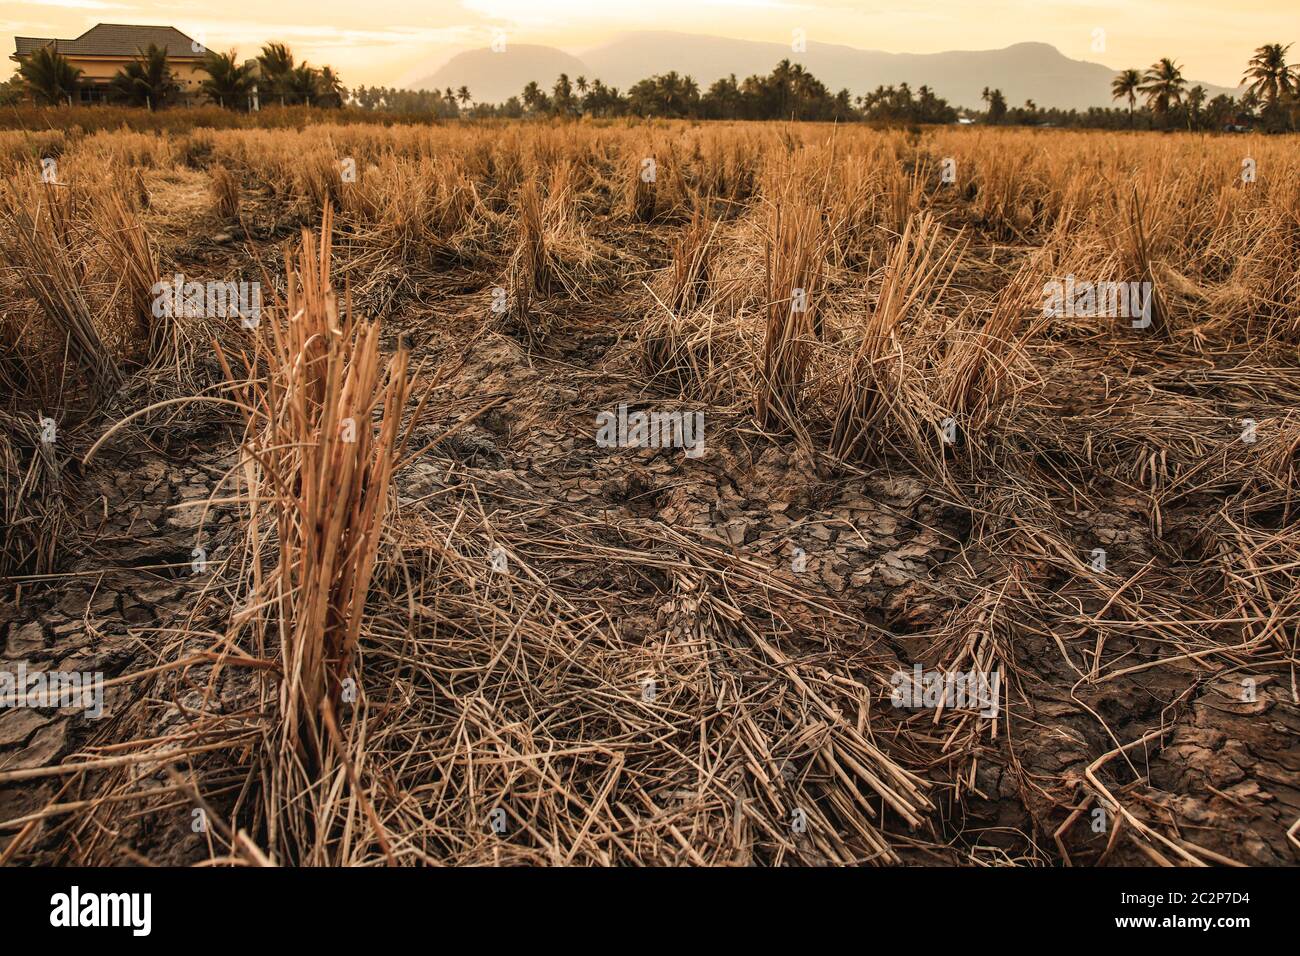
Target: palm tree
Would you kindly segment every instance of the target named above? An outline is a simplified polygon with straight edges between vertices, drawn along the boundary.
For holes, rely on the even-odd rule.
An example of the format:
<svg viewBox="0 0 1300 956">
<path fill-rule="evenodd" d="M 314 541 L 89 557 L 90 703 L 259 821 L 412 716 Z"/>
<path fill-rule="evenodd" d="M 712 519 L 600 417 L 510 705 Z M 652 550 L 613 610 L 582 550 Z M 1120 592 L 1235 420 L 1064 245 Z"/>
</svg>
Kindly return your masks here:
<svg viewBox="0 0 1300 956">
<path fill-rule="evenodd" d="M 1271 118 L 1277 116 L 1279 102 L 1291 102 L 1300 91 L 1300 68 L 1287 67 L 1286 57 L 1291 45 L 1267 44 L 1257 49 L 1250 62 L 1241 83 L 1251 82 L 1246 91 L 1265 102 L 1264 116 Z"/>
<path fill-rule="evenodd" d="M 284 105 L 290 78 L 295 66 L 293 55 L 285 43 L 273 42 L 264 45 L 257 59 L 266 87 L 264 92 L 268 95 L 279 97 L 281 105 Z"/>
<path fill-rule="evenodd" d="M 144 106 L 154 109 L 166 106 L 180 90 L 172 75 L 167 59 L 167 48 L 151 44 L 146 50 L 138 50 L 138 57 L 121 69 L 111 82 L 110 87 L 113 97 L 131 105 Z"/>
<path fill-rule="evenodd" d="M 579 94 L 576 105 L 576 111 L 580 114 L 584 113 L 589 84 L 585 76 L 580 75 L 575 79 L 574 84 Z"/>
<path fill-rule="evenodd" d="M 694 105 L 699 98 L 699 85 L 690 75 L 686 75 L 680 83 L 681 108 L 684 115 L 689 115 Z"/>
<path fill-rule="evenodd" d="M 68 60 L 57 52 L 57 44 L 52 43 L 37 49 L 20 64 L 19 71 L 35 101 L 49 105 L 59 105 L 69 101 L 80 85 L 82 70 L 71 66 Z"/>
<path fill-rule="evenodd" d="M 1007 110 L 1004 94 L 998 89 L 992 89 L 985 87 L 981 94 L 981 99 L 987 103 L 988 107 L 986 119 L 991 124 L 999 123 L 1005 115 Z M 906 92 L 905 99 L 910 99 L 910 92 L 906 84 L 902 84 L 900 92 Z"/>
<path fill-rule="evenodd" d="M 1182 102 L 1186 81 L 1183 77 L 1179 66 L 1171 58 L 1162 58 L 1146 70 L 1139 89 L 1146 97 L 1148 107 L 1159 116 L 1167 114 L 1172 107 L 1178 105 Z"/>
<path fill-rule="evenodd" d="M 262 47 L 261 52 L 257 58 L 265 73 L 271 77 L 284 75 L 291 71 L 295 65 L 294 56 L 286 44 L 278 42 L 271 42 Z"/>
<path fill-rule="evenodd" d="M 1300 94 L 1300 68 L 1287 65 L 1287 51 L 1292 48 L 1290 43 L 1283 47 L 1281 43 L 1266 43 L 1257 50 L 1247 66 L 1242 82 L 1252 82 L 1247 88 L 1247 94 L 1264 101 L 1262 115 L 1270 126 L 1281 125 L 1283 106 L 1292 114 L 1291 121 L 1294 126 L 1296 96 Z"/>
<path fill-rule="evenodd" d="M 555 115 L 567 116 L 576 111 L 574 99 L 572 93 L 572 86 L 566 73 L 560 73 L 553 88 L 551 102 L 552 110 Z"/>
<path fill-rule="evenodd" d="M 539 84 L 535 80 L 529 82 L 525 87 L 522 94 L 525 103 L 535 102 L 540 96 L 541 92 Z"/>
<path fill-rule="evenodd" d="M 671 118 L 681 118 L 690 115 L 694 104 L 698 100 L 699 92 L 698 85 L 692 77 L 679 75 L 676 71 L 670 71 L 663 75 L 654 77 L 649 81 L 650 87 L 647 91 L 653 100 L 654 114 Z"/>
<path fill-rule="evenodd" d="M 317 96 L 317 104 L 322 107 L 329 108 L 341 108 L 348 92 L 343 86 L 339 77 L 330 66 L 326 65 L 320 69 L 317 80 L 318 91 Z"/>
<path fill-rule="evenodd" d="M 26 93 L 26 86 L 20 73 L 15 72 L 8 80 L 0 84 L 0 106 L 16 106 L 21 103 Z"/>
<path fill-rule="evenodd" d="M 289 98 L 290 102 L 311 105 L 320 90 L 320 74 L 305 62 L 293 69 L 284 80 L 284 88 Z"/>
<path fill-rule="evenodd" d="M 467 86 L 462 85 L 456 93 L 456 97 L 462 107 L 467 106 L 472 100 L 471 94 Z"/>
<path fill-rule="evenodd" d="M 1130 127 L 1133 126 L 1134 111 L 1136 100 L 1142 81 L 1142 76 L 1138 70 L 1130 68 L 1121 71 L 1113 80 L 1111 86 L 1112 100 L 1127 99 L 1129 105 Z"/>
<path fill-rule="evenodd" d="M 1198 130 L 1201 126 L 1203 118 L 1202 109 L 1208 98 L 1207 92 L 1203 86 L 1195 85 L 1187 93 L 1188 128 L 1195 126 Z"/>
<path fill-rule="evenodd" d="M 208 51 L 201 68 L 209 77 L 200 84 L 200 90 L 213 101 L 226 108 L 236 109 L 245 103 L 254 83 L 253 64 L 238 64 L 236 51 L 232 50 L 226 54 Z"/>
</svg>

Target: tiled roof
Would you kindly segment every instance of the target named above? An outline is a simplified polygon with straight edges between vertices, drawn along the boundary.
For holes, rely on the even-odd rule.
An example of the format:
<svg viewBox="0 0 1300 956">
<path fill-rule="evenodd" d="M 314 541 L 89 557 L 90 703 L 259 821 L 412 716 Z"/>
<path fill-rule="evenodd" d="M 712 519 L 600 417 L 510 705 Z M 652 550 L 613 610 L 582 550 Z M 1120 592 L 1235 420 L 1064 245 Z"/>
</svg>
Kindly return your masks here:
<svg viewBox="0 0 1300 956">
<path fill-rule="evenodd" d="M 193 51 L 193 39 L 171 26 L 144 26 L 100 23 L 76 39 L 62 39 L 15 37 L 16 55 L 26 55 L 45 45 L 56 42 L 59 53 L 68 56 L 84 55 L 133 56 L 151 44 L 166 48 L 170 57 L 197 57 L 203 55 Z"/>
</svg>

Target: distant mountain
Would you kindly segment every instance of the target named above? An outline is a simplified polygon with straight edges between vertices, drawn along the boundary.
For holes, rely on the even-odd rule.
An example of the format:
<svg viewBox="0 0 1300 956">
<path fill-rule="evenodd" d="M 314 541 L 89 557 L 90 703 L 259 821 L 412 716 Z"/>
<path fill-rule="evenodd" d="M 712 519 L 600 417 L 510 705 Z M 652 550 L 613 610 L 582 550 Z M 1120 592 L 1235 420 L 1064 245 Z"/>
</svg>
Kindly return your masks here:
<svg viewBox="0 0 1300 956">
<path fill-rule="evenodd" d="M 908 83 L 915 89 L 924 84 L 956 106 L 983 108 L 979 93 L 986 87 L 1002 89 L 1009 106 L 1020 106 L 1029 98 L 1040 106 L 1078 109 L 1112 105 L 1110 83 L 1118 69 L 1100 64 L 1070 59 L 1047 43 L 1020 43 L 998 50 L 945 52 L 932 54 L 896 54 L 809 41 L 806 52 L 793 54 L 789 45 L 671 32 L 632 32 L 576 56 L 545 46 L 512 45 L 499 55 L 483 49 L 460 54 L 414 88 L 469 87 L 477 100 L 498 102 L 518 93 L 530 79 L 549 91 L 559 73 L 602 80 L 623 90 L 641 78 L 671 70 L 694 77 L 704 90 L 715 80 L 734 72 L 739 80 L 753 74 L 767 74 L 782 58 L 801 63 L 834 92 L 846 87 L 856 96 L 882 85 Z M 1236 90 L 1202 82 L 1210 97 Z"/>
<path fill-rule="evenodd" d="M 553 47 L 511 43 L 500 53 L 485 48 L 459 53 L 432 74 L 407 86 L 411 89 L 458 89 L 463 85 L 468 87 L 475 101 L 500 103 L 512 96 L 518 96 L 529 81 L 536 80 L 548 93 L 558 74 L 567 73 L 571 79 L 588 71 L 584 63 L 573 56 Z"/>
</svg>

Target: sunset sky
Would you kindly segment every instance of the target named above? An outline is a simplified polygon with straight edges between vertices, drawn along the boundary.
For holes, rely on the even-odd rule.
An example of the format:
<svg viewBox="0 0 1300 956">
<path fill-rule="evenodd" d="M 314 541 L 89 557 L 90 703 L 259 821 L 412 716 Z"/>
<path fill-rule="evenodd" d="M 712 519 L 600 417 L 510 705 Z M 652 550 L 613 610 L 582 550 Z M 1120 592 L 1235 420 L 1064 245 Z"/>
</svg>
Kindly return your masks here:
<svg viewBox="0 0 1300 956">
<path fill-rule="evenodd" d="M 809 0 L 661 0 L 597 4 L 591 0 L 329 0 L 223 0 L 219 3 L 188 0 L 24 0 L 3 5 L 0 22 L 7 54 L 13 51 L 12 35 L 73 38 L 98 22 L 173 25 L 214 48 L 236 47 L 248 57 L 266 40 L 287 41 L 300 59 L 334 65 L 347 84 L 403 85 L 431 72 L 457 51 L 489 45 L 494 30 L 505 30 L 509 42 L 549 44 L 576 54 L 628 30 L 668 30 L 788 43 L 794 28 L 804 29 L 809 40 L 894 52 L 927 53 L 958 49 L 992 49 L 1023 41 L 1050 42 L 1066 55 L 1116 67 L 1144 67 L 1162 55 L 1174 56 L 1190 79 L 1235 87 L 1254 48 L 1266 42 L 1292 43 L 1300 32 L 1297 0 L 1259 0 L 1236 8 L 1219 0 L 1087 0 L 1055 3 L 1042 0 Z M 1104 30 L 1104 51 L 1093 50 L 1097 29 Z"/>
</svg>

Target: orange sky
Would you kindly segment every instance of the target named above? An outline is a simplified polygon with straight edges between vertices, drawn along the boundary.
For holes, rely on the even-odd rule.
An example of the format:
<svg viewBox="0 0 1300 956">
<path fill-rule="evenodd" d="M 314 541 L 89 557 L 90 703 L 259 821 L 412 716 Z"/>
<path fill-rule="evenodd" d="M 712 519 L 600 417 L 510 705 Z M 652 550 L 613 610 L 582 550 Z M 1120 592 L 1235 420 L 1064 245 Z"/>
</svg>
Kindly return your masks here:
<svg viewBox="0 0 1300 956">
<path fill-rule="evenodd" d="M 1038 0 L 886 0 L 656 0 L 599 4 L 592 0 L 309 0 L 225 0 L 202 3 L 189 0 L 24 0 L 0 7 L 0 30 L 11 53 L 13 35 L 73 37 L 98 22 L 172 24 L 214 48 L 237 47 L 248 56 L 262 43 L 274 39 L 288 42 L 300 59 L 334 65 L 347 84 L 399 85 L 430 73 L 456 51 L 488 45 L 495 30 L 504 30 L 510 41 L 547 44 L 577 53 L 625 30 L 668 30 L 788 43 L 793 29 L 804 29 L 808 39 L 900 53 L 999 48 L 1025 40 L 1051 43 L 1067 55 L 1116 67 L 1143 66 L 1166 54 L 1181 62 L 1189 79 L 1235 87 L 1254 48 L 1266 42 L 1288 43 L 1300 39 L 1298 0 L 1257 0 L 1236 9 L 1220 0 L 1082 0 L 1073 3 Z"/>
</svg>

